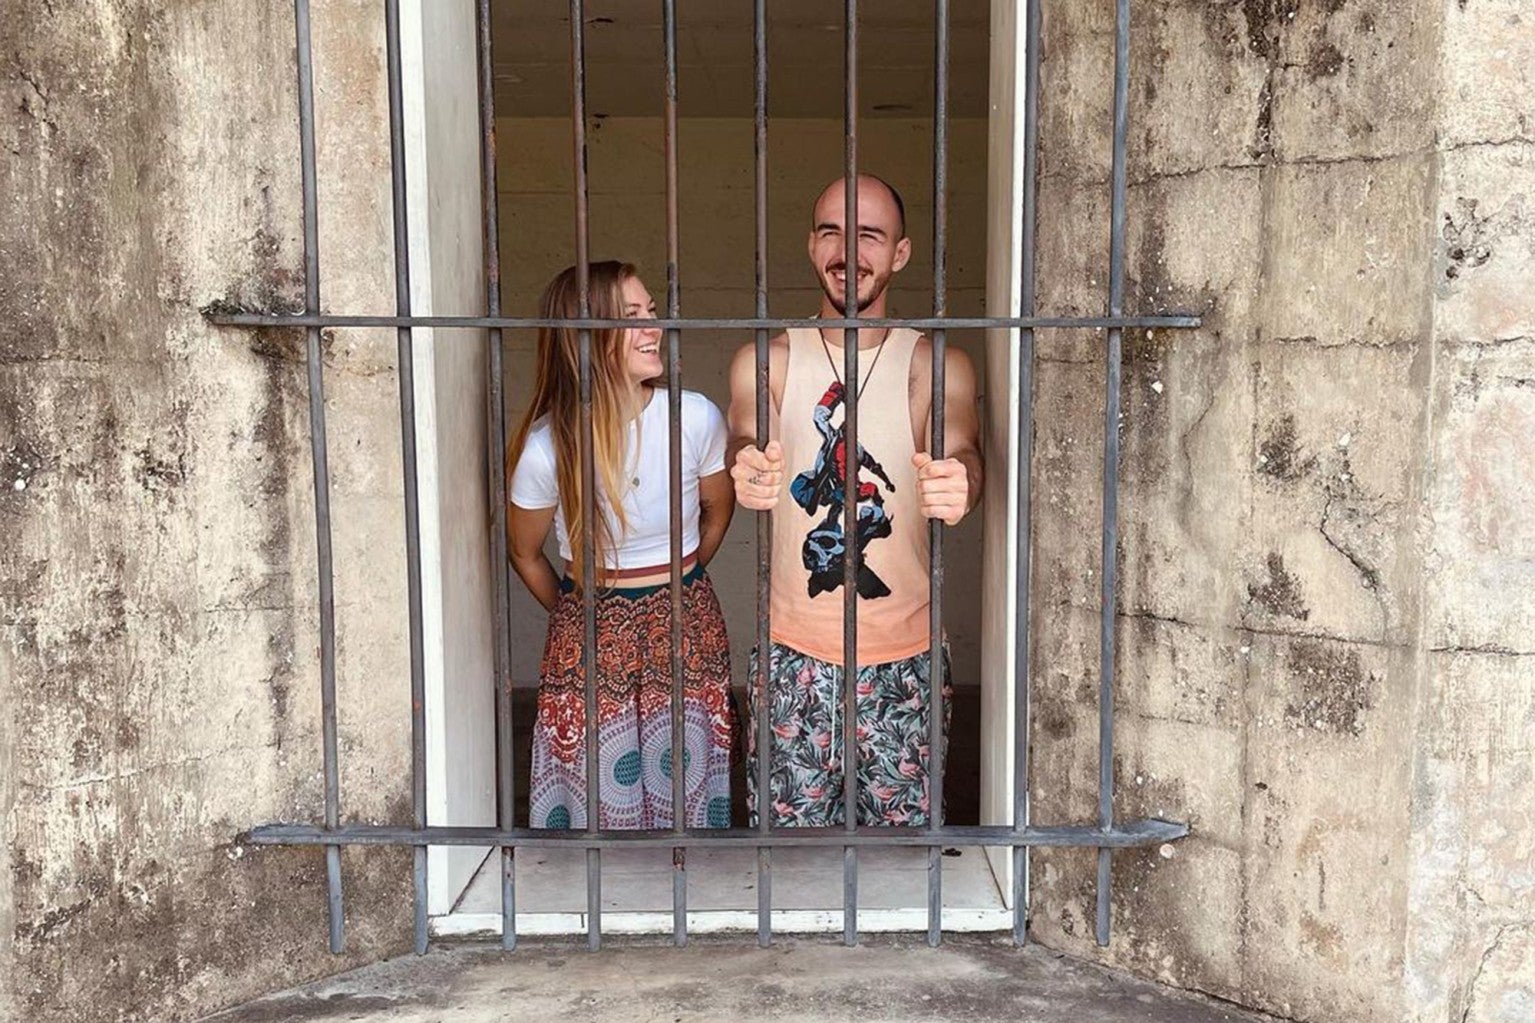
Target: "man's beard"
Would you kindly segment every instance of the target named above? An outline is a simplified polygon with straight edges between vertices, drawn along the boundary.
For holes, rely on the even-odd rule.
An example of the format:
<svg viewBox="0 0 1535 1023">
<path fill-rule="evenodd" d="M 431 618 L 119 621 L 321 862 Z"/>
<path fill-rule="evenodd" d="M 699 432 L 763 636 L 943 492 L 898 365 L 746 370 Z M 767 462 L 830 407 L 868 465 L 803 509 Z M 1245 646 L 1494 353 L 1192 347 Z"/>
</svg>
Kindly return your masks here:
<svg viewBox="0 0 1535 1023">
<path fill-rule="evenodd" d="M 879 299 L 888 285 L 889 277 L 880 278 L 870 275 L 870 291 L 867 297 L 857 297 L 858 312 L 865 310 Z M 824 293 L 835 310 L 842 316 L 848 316 L 846 303 L 840 291 L 834 291 L 827 274 L 817 275 Z"/>
</svg>

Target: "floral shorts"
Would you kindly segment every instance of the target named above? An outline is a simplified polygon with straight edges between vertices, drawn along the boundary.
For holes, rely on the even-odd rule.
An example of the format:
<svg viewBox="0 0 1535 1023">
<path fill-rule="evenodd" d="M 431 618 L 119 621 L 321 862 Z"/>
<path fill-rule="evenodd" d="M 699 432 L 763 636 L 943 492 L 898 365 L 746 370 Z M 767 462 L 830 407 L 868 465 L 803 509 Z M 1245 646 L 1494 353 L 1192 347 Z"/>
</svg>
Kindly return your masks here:
<svg viewBox="0 0 1535 1023">
<path fill-rule="evenodd" d="M 770 792 L 774 826 L 830 826 L 844 823 L 842 755 L 843 731 L 843 668 L 777 643 L 772 643 L 768 703 L 773 739 L 770 767 Z M 928 790 L 930 655 L 924 653 L 904 660 L 859 667 L 857 687 L 857 803 L 859 824 L 926 826 L 929 812 Z M 948 649 L 943 663 L 944 733 L 947 739 L 952 695 Z M 747 772 L 750 825 L 757 826 L 754 765 Z M 756 720 L 747 731 L 751 765 L 756 764 Z M 758 655 L 753 651 L 751 671 L 754 686 L 759 684 Z M 755 691 L 750 713 L 756 714 Z"/>
</svg>

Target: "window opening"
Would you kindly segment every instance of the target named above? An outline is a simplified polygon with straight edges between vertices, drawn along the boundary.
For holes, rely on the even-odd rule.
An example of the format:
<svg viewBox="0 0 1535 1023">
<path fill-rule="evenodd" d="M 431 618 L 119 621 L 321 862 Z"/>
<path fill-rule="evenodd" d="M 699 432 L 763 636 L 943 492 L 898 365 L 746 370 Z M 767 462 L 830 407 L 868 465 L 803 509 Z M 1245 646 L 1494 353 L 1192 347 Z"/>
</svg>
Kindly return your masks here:
<svg viewBox="0 0 1535 1023">
<path fill-rule="evenodd" d="M 210 313 L 211 322 L 234 327 L 306 329 L 319 580 L 324 818 L 321 824 L 264 824 L 248 832 L 254 843 L 322 846 L 326 852 L 330 949 L 344 948 L 340 847 L 351 843 L 413 847 L 415 948 L 428 945 L 427 846 L 494 846 L 500 877 L 503 946 L 516 943 L 516 849 L 584 849 L 588 946 L 601 946 L 603 852 L 628 848 L 672 849 L 673 935 L 679 945 L 687 939 L 687 852 L 738 847 L 757 850 L 758 942 L 771 942 L 773 850 L 819 848 L 843 851 L 843 940 L 857 943 L 860 851 L 913 846 L 928 853 L 928 941 L 942 940 L 942 851 L 950 846 L 1073 846 L 1097 849 L 1097 940 L 1108 943 L 1111 850 L 1172 841 L 1187 834 L 1187 825 L 1155 819 L 1116 820 L 1113 811 L 1113 682 L 1121 349 L 1125 328 L 1188 329 L 1199 325 L 1197 316 L 1125 314 L 1124 297 L 1129 0 L 1116 0 L 1109 288 L 1107 316 L 1042 316 L 1035 313 L 1035 240 L 1040 29 L 1038 3 L 1025 4 L 1020 316 L 956 317 L 947 315 L 947 189 L 950 19 L 948 0 L 935 0 L 933 313 L 929 318 L 862 317 L 856 307 L 839 320 L 769 316 L 767 297 L 767 0 L 753 2 L 755 273 L 754 316 L 684 318 L 679 295 L 676 0 L 660 0 L 663 25 L 667 315 L 656 323 L 669 338 L 670 553 L 673 806 L 682 806 L 681 623 L 680 336 L 686 330 L 717 329 L 752 333 L 755 342 L 758 444 L 768 436 L 768 340 L 770 331 L 811 326 L 844 328 L 845 434 L 849 452 L 858 444 L 858 329 L 909 327 L 930 332 L 933 344 L 931 451 L 943 452 L 945 441 L 943 354 L 950 329 L 1011 327 L 1019 332 L 1016 360 L 1022 386 L 1016 480 L 1021 518 L 1016 609 L 1013 821 L 1007 825 L 943 825 L 943 686 L 932 685 L 929 720 L 931 824 L 914 828 L 861 827 L 856 810 L 856 729 L 842 730 L 844 826 L 782 829 L 771 824 L 768 770 L 773 739 L 763 687 L 753 688 L 758 703 L 757 826 L 691 830 L 680 822 L 662 831 L 618 831 L 599 828 L 597 728 L 587 727 L 587 828 L 559 831 L 516 827 L 512 704 L 507 689 L 509 578 L 505 541 L 504 412 L 504 333 L 510 329 L 560 325 L 579 330 L 584 492 L 595 493 L 591 435 L 591 332 L 626 322 L 590 316 L 585 277 L 589 261 L 585 17 L 582 0 L 569 0 L 576 251 L 581 309 L 577 321 L 503 316 L 501 306 L 490 0 L 476 0 L 487 311 L 481 316 L 412 315 L 404 143 L 399 0 L 385 0 L 396 312 L 391 316 L 320 312 L 313 69 L 309 0 L 295 0 L 305 259 L 305 308 L 303 314 Z M 412 817 L 409 825 L 341 824 L 336 710 L 334 602 L 321 329 L 386 325 L 397 329 L 410 633 Z M 487 420 L 495 523 L 492 527 L 496 672 L 496 827 L 427 826 L 422 579 L 412 333 L 416 327 L 489 329 Z M 1106 330 L 1097 821 L 1039 826 L 1028 819 L 1028 522 L 1032 412 L 1029 398 L 1034 329 L 1048 326 Z M 843 0 L 846 262 L 857 266 L 859 4 Z M 596 630 L 592 502 L 584 502 L 583 619 L 587 722 L 596 722 Z M 931 521 L 931 677 L 940 677 L 944 527 Z M 858 551 L 854 543 L 843 563 L 843 661 L 856 673 Z M 757 642 L 768 650 L 769 513 L 757 513 Z M 1014 937 L 1024 941 L 1026 862 L 1015 855 L 1013 875 Z M 842 508 L 844 536 L 857 535 L 857 473 L 845 473 Z M 856 689 L 844 686 L 844 720 L 856 720 Z"/>
</svg>

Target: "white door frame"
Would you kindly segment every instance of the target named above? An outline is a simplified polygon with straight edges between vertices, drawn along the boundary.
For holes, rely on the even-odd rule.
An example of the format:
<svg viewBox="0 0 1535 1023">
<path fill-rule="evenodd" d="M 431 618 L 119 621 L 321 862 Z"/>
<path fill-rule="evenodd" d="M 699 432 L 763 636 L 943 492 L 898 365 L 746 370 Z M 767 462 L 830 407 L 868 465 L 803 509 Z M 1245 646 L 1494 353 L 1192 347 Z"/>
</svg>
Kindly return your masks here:
<svg viewBox="0 0 1535 1023">
<path fill-rule="evenodd" d="M 485 333 L 465 331 L 440 346 L 428 328 L 414 333 L 426 680 L 428 824 L 494 825 L 494 680 L 484 401 Z M 483 312 L 483 289 L 474 0 L 402 0 L 402 56 L 413 306 L 418 315 Z M 1002 329 L 987 332 L 984 446 L 990 484 L 983 503 L 981 823 L 1012 822 L 1016 619 L 1020 511 L 1017 503 L 1018 329 Z M 1018 315 L 1021 300 L 1019 262 L 1022 223 L 1024 78 L 1022 70 L 1028 0 L 992 0 L 989 91 L 987 315 Z M 450 913 L 488 849 L 430 847 L 428 865 L 429 911 L 434 917 Z M 985 852 L 1005 904 L 1011 900 L 1011 849 L 993 846 Z M 670 929 L 667 915 L 656 927 Z"/>
<path fill-rule="evenodd" d="M 494 673 L 487 452 L 485 331 L 413 331 L 426 695 L 427 825 L 495 825 Z M 412 303 L 416 315 L 480 315 L 485 311 L 480 173 L 476 14 L 474 0 L 403 0 L 401 7 L 401 58 Z M 433 846 L 428 849 L 428 913 L 447 914 L 472 878 L 487 849 Z"/>
<path fill-rule="evenodd" d="M 1011 824 L 1016 743 L 1014 714 L 1017 589 L 1019 562 L 1020 524 L 1017 489 L 1018 415 L 1020 406 L 1019 329 L 988 330 L 986 348 L 985 456 L 989 470 L 984 502 L 983 563 L 981 823 Z M 1023 224 L 1023 124 L 1027 81 L 1023 71 L 1029 0 L 992 0 L 989 77 L 987 316 L 1018 316 L 1021 303 L 1020 255 Z M 1012 849 L 991 846 L 985 851 L 1005 902 L 1011 904 Z"/>
</svg>

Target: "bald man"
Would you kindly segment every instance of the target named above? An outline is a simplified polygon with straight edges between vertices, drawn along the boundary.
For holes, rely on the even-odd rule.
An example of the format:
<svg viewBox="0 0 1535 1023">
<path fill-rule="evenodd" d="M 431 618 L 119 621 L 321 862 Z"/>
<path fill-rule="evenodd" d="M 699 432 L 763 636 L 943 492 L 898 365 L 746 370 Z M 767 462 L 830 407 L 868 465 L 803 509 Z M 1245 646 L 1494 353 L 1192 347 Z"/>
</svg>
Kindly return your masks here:
<svg viewBox="0 0 1535 1023">
<path fill-rule="evenodd" d="M 847 472 L 856 473 L 855 548 L 858 552 L 857 801 L 859 823 L 922 826 L 929 820 L 928 782 L 930 682 L 929 518 L 954 525 L 976 506 L 983 486 L 974 367 L 962 350 L 945 349 L 946 458 L 930 453 L 932 342 L 912 329 L 858 330 L 858 445 L 849 452 L 841 426 L 848 398 L 841 375 L 845 362 L 842 329 L 788 330 L 770 341 L 770 444 L 756 448 L 756 384 L 754 347 L 742 347 L 731 364 L 730 461 L 738 503 L 753 510 L 772 510 L 771 647 L 765 658 L 773 744 L 769 778 L 775 826 L 822 826 L 843 824 L 843 564 L 850 544 L 843 530 Z M 839 178 L 822 192 L 814 207 L 807 255 L 822 291 L 820 317 L 842 318 L 854 294 L 858 315 L 886 318 L 889 283 L 911 259 L 902 199 L 893 186 L 870 174 L 857 178 L 858 265 L 850 289 L 846 264 L 845 181 Z M 752 824 L 756 824 L 755 768 L 748 775 Z M 753 685 L 761 685 L 762 650 L 753 655 Z M 750 752 L 755 759 L 757 728 L 753 721 Z M 945 656 L 943 688 L 950 688 Z"/>
</svg>

